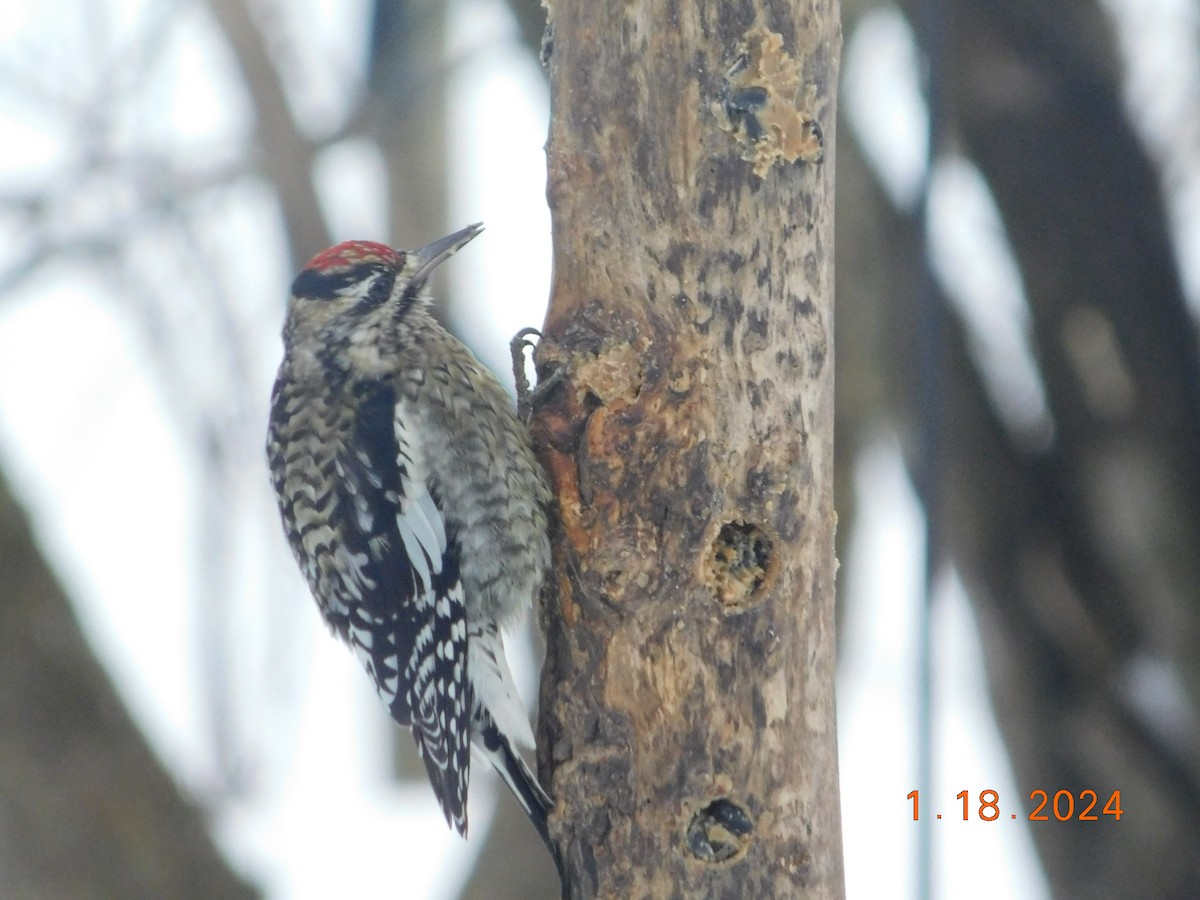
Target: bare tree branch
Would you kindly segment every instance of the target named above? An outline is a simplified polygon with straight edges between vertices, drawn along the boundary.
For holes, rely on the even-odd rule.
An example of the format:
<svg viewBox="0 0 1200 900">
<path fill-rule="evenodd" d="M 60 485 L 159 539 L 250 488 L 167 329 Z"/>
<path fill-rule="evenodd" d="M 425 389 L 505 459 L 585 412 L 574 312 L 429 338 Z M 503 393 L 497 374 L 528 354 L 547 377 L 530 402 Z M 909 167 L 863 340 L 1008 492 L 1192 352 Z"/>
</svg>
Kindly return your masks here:
<svg viewBox="0 0 1200 900">
<path fill-rule="evenodd" d="M 251 16 L 244 0 L 208 0 L 208 4 L 232 51 L 252 101 L 256 118 L 257 166 L 274 186 L 281 206 L 283 227 L 287 233 L 293 271 L 297 271 L 309 257 L 332 242 L 317 196 L 313 179 L 313 141 L 300 128 L 292 116 L 286 94 L 260 29 Z"/>
</svg>

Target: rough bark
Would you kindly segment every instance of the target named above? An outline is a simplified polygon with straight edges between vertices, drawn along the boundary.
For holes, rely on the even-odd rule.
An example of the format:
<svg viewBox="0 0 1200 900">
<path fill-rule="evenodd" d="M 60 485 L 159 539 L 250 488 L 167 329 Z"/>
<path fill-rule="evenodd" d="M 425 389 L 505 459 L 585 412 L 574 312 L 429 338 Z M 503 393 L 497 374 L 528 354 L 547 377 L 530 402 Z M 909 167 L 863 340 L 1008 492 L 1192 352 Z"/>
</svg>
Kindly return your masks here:
<svg viewBox="0 0 1200 900">
<path fill-rule="evenodd" d="M 250 898 L 258 894 L 232 873 L 208 837 L 203 815 L 186 799 L 147 746 L 81 635 L 64 593 L 37 550 L 25 516 L 0 479 L 0 655 L 0 896 L 11 898 L 129 898 L 133 897 Z"/>
<path fill-rule="evenodd" d="M 832 438 L 832 231 L 834 102 L 840 38 L 837 3 L 704 3 L 559 1 L 551 4 L 549 198 L 554 219 L 555 277 L 538 367 L 566 373 L 535 418 L 535 436 L 559 497 L 554 596 L 547 608 L 549 650 L 542 684 L 541 764 L 557 803 L 551 826 L 565 854 L 572 896 L 837 897 L 843 893 L 834 709 Z"/>
</svg>

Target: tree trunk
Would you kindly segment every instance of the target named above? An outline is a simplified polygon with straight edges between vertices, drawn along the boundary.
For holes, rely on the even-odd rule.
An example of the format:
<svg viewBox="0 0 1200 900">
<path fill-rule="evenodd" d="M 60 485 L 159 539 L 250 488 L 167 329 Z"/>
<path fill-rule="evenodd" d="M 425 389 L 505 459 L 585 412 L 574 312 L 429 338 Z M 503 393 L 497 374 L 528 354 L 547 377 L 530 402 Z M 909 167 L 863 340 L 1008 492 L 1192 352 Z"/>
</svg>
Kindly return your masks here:
<svg viewBox="0 0 1200 900">
<path fill-rule="evenodd" d="M 835 87 L 840 45 L 837 2 L 625 3 L 558 0 L 550 5 L 552 119 L 548 150 L 550 203 L 554 217 L 555 281 L 538 367 L 566 374 L 535 417 L 535 437 L 557 492 L 556 592 L 547 609 L 548 651 L 542 686 L 541 766 L 557 802 L 551 827 L 564 853 L 572 896 L 839 897 L 843 894 L 834 705 L 834 515 L 832 501 L 832 161 Z"/>
</svg>

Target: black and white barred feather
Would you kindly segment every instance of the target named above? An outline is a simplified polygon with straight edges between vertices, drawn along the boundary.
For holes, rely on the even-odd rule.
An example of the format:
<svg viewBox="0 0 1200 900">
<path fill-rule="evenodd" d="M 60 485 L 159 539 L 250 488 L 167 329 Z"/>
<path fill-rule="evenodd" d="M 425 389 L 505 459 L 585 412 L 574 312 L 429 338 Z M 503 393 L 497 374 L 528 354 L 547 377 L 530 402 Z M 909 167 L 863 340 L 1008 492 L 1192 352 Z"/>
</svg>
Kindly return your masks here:
<svg viewBox="0 0 1200 900">
<path fill-rule="evenodd" d="M 286 535 L 325 620 L 361 660 L 396 722 L 410 727 L 446 819 L 465 836 L 472 743 L 498 770 L 552 851 L 546 821 L 552 802 L 520 756 L 520 748 L 533 749 L 533 736 L 505 657 L 501 634 L 536 598 L 550 560 L 544 509 L 550 494 L 525 432 L 496 378 L 429 316 L 424 288 L 429 272 L 482 230 L 475 225 L 410 254 L 365 241 L 339 245 L 316 256 L 294 282 L 284 334 L 285 353 L 272 397 L 267 453 Z"/>
</svg>

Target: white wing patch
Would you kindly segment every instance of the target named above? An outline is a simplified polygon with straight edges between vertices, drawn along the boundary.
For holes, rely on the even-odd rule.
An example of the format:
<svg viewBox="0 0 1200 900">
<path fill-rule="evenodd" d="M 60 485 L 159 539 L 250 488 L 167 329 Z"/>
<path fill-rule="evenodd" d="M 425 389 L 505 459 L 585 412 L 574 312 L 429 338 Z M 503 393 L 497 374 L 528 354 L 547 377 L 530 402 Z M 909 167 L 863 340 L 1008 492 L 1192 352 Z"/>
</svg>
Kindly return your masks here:
<svg viewBox="0 0 1200 900">
<path fill-rule="evenodd" d="M 406 553 L 414 572 L 421 581 L 424 589 L 423 597 L 427 603 L 433 601 L 431 587 L 434 575 L 441 573 L 447 545 L 447 536 L 442 515 L 428 489 L 425 468 L 407 437 L 406 421 L 410 419 L 400 402 L 396 404 L 393 421 L 398 451 L 396 462 L 402 473 L 400 505 L 397 517 L 397 527 Z"/>
</svg>

